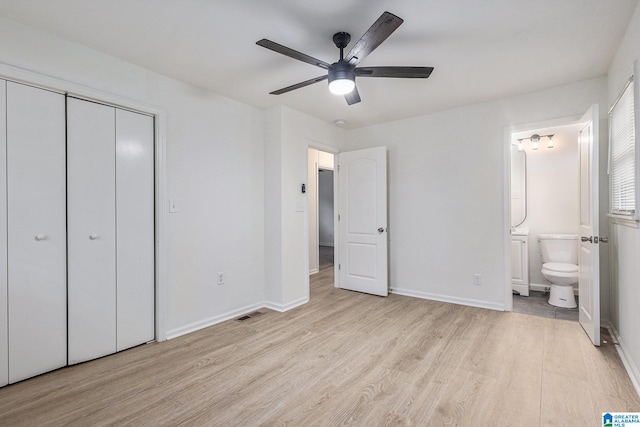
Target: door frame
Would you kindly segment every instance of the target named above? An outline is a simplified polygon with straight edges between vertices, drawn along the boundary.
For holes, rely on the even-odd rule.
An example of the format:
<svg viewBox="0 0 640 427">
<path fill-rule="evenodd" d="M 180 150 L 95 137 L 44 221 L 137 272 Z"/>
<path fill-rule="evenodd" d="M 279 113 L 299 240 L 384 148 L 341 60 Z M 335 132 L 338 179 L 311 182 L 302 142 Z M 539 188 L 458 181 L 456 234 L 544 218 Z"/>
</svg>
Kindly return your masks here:
<svg viewBox="0 0 640 427">
<path fill-rule="evenodd" d="M 503 252 L 504 256 L 503 261 L 505 266 L 504 271 L 504 311 L 513 311 L 513 301 L 511 277 L 511 188 L 511 146 L 512 134 L 538 128 L 543 128 L 570 125 L 580 123 L 582 115 L 576 115 L 574 116 L 564 117 L 535 122 L 509 125 L 503 129 L 503 162 L 504 166 L 503 173 Z"/>
<path fill-rule="evenodd" d="M 23 69 L 6 64 L 0 63 L 0 78 L 10 81 L 38 87 L 44 89 L 78 98 L 148 115 L 154 117 L 154 156 L 155 244 L 155 341 L 166 341 L 166 301 L 167 283 L 166 262 L 167 244 L 166 246 L 168 199 L 166 180 L 166 132 L 167 114 L 166 109 L 70 82 Z"/>
<path fill-rule="evenodd" d="M 334 281 L 334 287 L 339 288 L 339 278 L 338 263 L 335 261 L 339 259 L 339 243 L 338 218 L 338 179 L 337 156 L 340 152 L 338 148 L 322 143 L 310 138 L 305 138 L 307 155 L 305 158 L 305 163 L 307 166 L 307 178 L 308 176 L 308 151 L 310 148 L 329 153 L 334 155 L 334 177 L 333 181 L 334 195 Z M 309 259 L 309 237 L 310 235 L 308 210 L 305 216 L 305 250 L 305 259 Z M 307 282 L 307 290 L 309 290 L 309 282 Z M 307 199 L 307 210 L 309 205 Z M 307 267 L 307 275 L 309 269 Z"/>
</svg>

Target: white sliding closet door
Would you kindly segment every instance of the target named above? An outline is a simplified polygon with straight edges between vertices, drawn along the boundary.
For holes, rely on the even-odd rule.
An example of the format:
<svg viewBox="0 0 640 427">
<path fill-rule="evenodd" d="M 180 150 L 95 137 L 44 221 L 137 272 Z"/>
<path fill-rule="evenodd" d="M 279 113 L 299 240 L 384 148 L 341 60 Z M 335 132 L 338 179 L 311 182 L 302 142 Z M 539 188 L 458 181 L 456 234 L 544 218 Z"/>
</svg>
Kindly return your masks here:
<svg viewBox="0 0 640 427">
<path fill-rule="evenodd" d="M 14 382 L 64 366 L 67 362 L 66 287 L 66 217 L 65 194 L 65 97 L 60 94 L 12 82 L 7 82 L 7 189 L 9 361 L 9 382 Z"/>
<path fill-rule="evenodd" d="M 116 139 L 117 255 L 117 351 L 122 350 L 154 339 L 154 167 L 154 129 L 152 117 L 128 111 L 116 109 Z"/>
<path fill-rule="evenodd" d="M 67 114 L 68 128 L 67 132 L 68 222 L 68 292 L 69 364 L 74 364 L 116 352 L 116 233 L 115 204 L 115 108 L 72 98 L 67 99 Z"/>
<path fill-rule="evenodd" d="M 7 255 L 6 186 L 6 81 L 0 79 L 0 386 L 7 385 L 9 376 L 8 355 L 8 322 L 7 289 Z"/>
</svg>

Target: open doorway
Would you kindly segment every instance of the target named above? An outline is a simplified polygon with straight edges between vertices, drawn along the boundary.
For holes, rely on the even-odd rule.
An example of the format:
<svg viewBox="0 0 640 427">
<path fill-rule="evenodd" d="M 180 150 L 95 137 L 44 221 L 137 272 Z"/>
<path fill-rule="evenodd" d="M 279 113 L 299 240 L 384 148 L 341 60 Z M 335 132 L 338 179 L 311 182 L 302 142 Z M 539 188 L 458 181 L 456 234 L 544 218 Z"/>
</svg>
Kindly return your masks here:
<svg viewBox="0 0 640 427">
<path fill-rule="evenodd" d="M 334 171 L 330 169 L 319 168 L 318 173 L 318 225 L 319 259 L 319 270 L 321 271 L 325 269 L 334 267 L 334 244 L 335 240 L 334 235 Z"/>
<path fill-rule="evenodd" d="M 334 154 L 312 148 L 308 149 L 308 202 L 309 224 L 309 275 L 326 270 L 334 270 L 334 246 L 335 242 L 334 221 Z"/>
<path fill-rule="evenodd" d="M 579 187 L 579 160 L 578 139 L 582 124 L 574 122 L 532 127 L 512 133 L 510 143 L 511 157 L 511 278 L 513 297 L 513 311 L 545 317 L 578 321 L 578 308 L 575 302 L 578 298 L 578 277 Z M 543 264 L 574 268 L 575 283 L 567 283 L 567 292 L 571 294 L 560 301 L 550 292 L 552 284 Z M 555 253 L 548 250 L 549 244 L 554 248 L 564 242 L 569 251 L 561 254 L 562 260 L 547 259 Z M 570 273 L 563 273 L 567 278 Z"/>
</svg>

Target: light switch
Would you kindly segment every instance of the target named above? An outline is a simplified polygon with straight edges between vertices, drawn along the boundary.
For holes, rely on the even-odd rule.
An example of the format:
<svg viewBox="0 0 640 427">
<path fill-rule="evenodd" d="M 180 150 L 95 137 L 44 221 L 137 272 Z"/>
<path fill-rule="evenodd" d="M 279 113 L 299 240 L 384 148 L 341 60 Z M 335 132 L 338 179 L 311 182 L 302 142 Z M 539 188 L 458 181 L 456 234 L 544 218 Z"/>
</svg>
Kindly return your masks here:
<svg viewBox="0 0 640 427">
<path fill-rule="evenodd" d="M 169 203 L 169 212 L 171 213 L 175 213 L 179 212 L 178 210 L 177 201 L 175 200 L 170 200 Z"/>
</svg>

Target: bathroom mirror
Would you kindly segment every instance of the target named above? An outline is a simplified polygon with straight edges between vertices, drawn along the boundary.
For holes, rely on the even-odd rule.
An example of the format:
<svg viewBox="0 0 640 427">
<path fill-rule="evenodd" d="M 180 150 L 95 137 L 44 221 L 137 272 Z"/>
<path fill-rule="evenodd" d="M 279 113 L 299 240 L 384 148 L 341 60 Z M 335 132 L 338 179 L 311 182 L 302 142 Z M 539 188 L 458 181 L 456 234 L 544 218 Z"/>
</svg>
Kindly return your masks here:
<svg viewBox="0 0 640 427">
<path fill-rule="evenodd" d="M 522 224 L 525 220 L 527 216 L 527 178 L 526 180 L 527 171 L 526 152 L 517 150 L 517 145 L 511 145 L 511 226 L 516 227 Z"/>
</svg>

